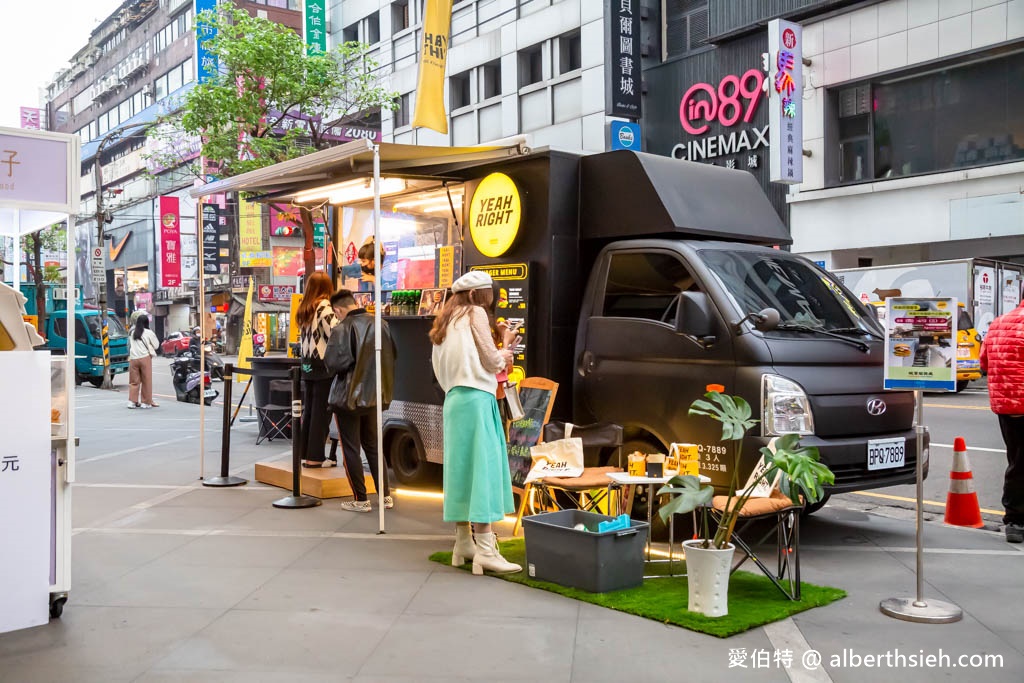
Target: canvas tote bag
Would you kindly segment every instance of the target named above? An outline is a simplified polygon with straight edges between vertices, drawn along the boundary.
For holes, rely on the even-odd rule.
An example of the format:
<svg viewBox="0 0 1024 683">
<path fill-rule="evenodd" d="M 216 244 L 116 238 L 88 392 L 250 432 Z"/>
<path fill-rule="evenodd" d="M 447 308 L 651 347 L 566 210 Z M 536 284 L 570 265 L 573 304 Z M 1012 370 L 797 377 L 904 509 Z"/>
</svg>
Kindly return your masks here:
<svg viewBox="0 0 1024 683">
<path fill-rule="evenodd" d="M 575 478 L 583 475 L 584 465 L 583 439 L 571 437 L 572 425 L 567 423 L 565 427 L 565 438 L 539 444 L 530 448 L 533 465 L 525 480 L 526 483 L 549 477 Z"/>
</svg>

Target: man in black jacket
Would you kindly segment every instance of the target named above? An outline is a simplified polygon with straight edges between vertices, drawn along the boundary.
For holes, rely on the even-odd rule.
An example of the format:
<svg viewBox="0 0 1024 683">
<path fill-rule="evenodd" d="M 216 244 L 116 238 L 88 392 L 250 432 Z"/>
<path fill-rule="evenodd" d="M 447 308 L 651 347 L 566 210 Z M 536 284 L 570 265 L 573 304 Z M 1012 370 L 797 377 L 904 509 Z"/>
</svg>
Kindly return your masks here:
<svg viewBox="0 0 1024 683">
<path fill-rule="evenodd" d="M 329 394 L 329 405 L 334 412 L 342 445 L 346 472 L 354 494 L 354 501 L 342 502 L 342 508 L 353 512 L 372 512 L 372 504 L 368 501 L 360 452 L 360 446 L 365 453 L 377 491 L 383 486 L 385 508 L 392 508 L 394 504 L 390 493 L 387 472 L 378 472 L 378 453 L 376 407 L 377 399 L 374 318 L 358 307 L 350 290 L 341 289 L 331 297 L 331 305 L 342 320 L 333 330 L 327 346 L 325 364 L 336 375 Z M 381 346 L 382 404 L 385 409 L 390 403 L 393 393 L 396 351 L 387 322 L 381 320 Z"/>
</svg>

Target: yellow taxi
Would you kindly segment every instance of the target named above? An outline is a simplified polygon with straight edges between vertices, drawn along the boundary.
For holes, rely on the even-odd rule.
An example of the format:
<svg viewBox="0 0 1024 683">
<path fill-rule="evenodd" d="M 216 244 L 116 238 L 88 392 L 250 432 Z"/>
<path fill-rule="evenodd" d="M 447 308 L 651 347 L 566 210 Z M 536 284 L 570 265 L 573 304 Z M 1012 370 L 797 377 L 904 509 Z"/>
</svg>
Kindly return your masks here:
<svg viewBox="0 0 1024 683">
<path fill-rule="evenodd" d="M 958 333 L 957 352 L 957 378 L 956 391 L 961 392 L 967 387 L 969 382 L 981 378 L 980 355 L 982 338 L 975 327 L 973 321 L 964 304 L 958 302 L 959 312 L 957 324 Z M 885 301 L 873 301 L 869 303 L 875 307 L 879 319 L 884 325 Z"/>
</svg>

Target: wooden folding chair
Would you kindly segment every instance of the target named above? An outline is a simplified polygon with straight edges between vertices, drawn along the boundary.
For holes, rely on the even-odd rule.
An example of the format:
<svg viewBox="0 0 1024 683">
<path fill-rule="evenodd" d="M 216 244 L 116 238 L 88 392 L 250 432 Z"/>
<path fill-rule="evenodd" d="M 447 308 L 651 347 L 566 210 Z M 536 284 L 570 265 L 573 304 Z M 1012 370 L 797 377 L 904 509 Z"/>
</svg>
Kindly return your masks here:
<svg viewBox="0 0 1024 683">
<path fill-rule="evenodd" d="M 570 436 L 581 439 L 584 450 L 595 449 L 616 448 L 618 454 L 617 461 L 619 466 L 586 467 L 579 478 L 548 477 L 535 482 L 535 487 L 540 496 L 543 509 L 565 509 L 559 499 L 568 500 L 572 507 L 586 511 L 599 511 L 602 505 L 607 505 L 607 514 L 618 513 L 611 509 L 613 499 L 610 486 L 613 482 L 606 476 L 610 472 L 621 472 L 621 449 L 623 442 L 623 430 L 621 426 L 613 423 L 596 423 L 587 425 L 573 425 Z M 565 423 L 556 422 L 545 425 L 544 437 L 547 442 L 564 438 L 566 427 Z"/>
<path fill-rule="evenodd" d="M 550 396 L 543 419 L 541 434 L 538 440 L 538 444 L 544 440 L 543 431 L 543 425 L 547 425 L 550 418 L 557 393 L 558 383 L 542 377 L 528 377 L 521 380 L 518 384 L 519 391 L 532 388 L 550 391 Z M 522 520 L 528 505 L 531 505 L 532 491 L 532 484 L 528 483 L 521 487 L 513 486 L 513 491 L 519 494 L 521 499 L 512 532 L 513 536 L 518 535 Z"/>
</svg>

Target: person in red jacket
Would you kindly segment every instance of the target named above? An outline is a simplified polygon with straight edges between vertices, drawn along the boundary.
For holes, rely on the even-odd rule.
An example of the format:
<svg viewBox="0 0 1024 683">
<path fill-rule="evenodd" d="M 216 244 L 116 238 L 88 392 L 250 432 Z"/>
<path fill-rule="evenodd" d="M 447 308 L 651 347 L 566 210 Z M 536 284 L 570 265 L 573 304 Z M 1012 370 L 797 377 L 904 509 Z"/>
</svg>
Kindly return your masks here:
<svg viewBox="0 0 1024 683">
<path fill-rule="evenodd" d="M 1011 543 L 1021 543 L 1024 539 L 1024 304 L 1012 311 L 997 318 L 991 323 L 982 346 L 980 360 L 982 370 L 987 372 L 991 410 L 997 415 L 1005 444 L 1008 464 L 1005 474 L 1002 500 L 1006 540 Z"/>
</svg>

